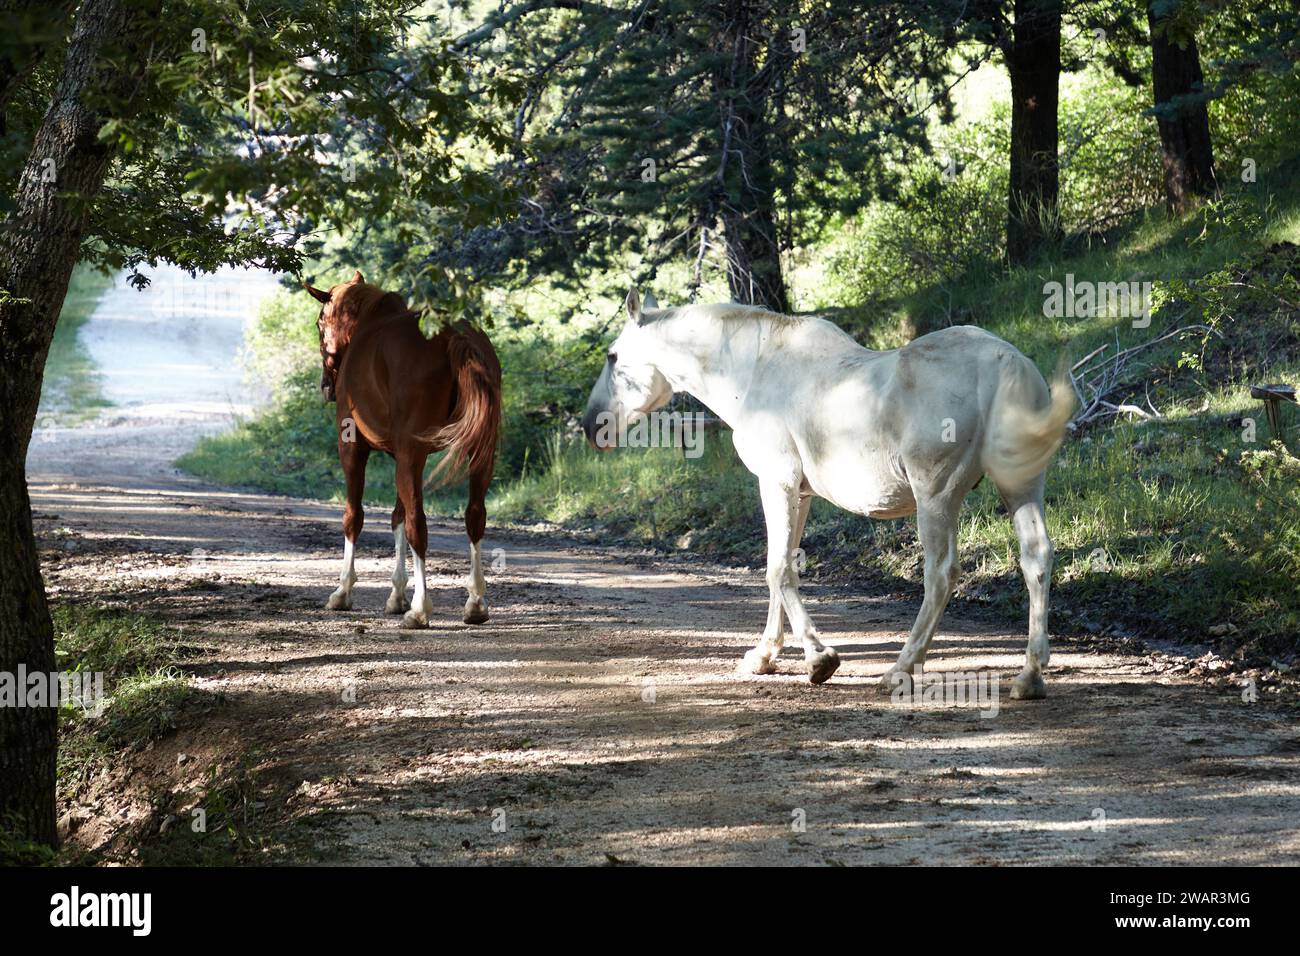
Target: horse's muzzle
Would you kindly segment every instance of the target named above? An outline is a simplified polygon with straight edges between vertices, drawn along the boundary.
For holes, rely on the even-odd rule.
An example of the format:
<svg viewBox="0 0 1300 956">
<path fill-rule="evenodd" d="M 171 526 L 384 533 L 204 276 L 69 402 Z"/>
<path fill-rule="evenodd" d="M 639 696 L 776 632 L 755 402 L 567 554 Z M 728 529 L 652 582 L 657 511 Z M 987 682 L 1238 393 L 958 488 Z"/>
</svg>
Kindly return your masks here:
<svg viewBox="0 0 1300 956">
<path fill-rule="evenodd" d="M 331 403 L 336 400 L 335 386 L 333 382 L 322 381 L 320 388 L 325 401 Z"/>
<path fill-rule="evenodd" d="M 582 419 L 582 428 L 591 447 L 602 452 L 613 450 L 616 446 L 616 442 L 611 440 L 605 421 L 609 413 L 599 414 L 589 409 Z"/>
</svg>

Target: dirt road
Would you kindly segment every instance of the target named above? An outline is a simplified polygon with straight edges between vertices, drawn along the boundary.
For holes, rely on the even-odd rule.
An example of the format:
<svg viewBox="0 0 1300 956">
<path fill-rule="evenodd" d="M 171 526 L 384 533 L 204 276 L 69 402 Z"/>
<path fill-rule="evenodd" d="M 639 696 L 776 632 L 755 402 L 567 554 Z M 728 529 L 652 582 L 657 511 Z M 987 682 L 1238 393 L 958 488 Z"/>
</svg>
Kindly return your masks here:
<svg viewBox="0 0 1300 956">
<path fill-rule="evenodd" d="M 587 863 L 693 864 L 1300 863 L 1300 737 L 1294 707 L 1267 695 L 1246 703 L 1236 681 L 1206 682 L 1169 655 L 1119 655 L 1057 642 L 1046 702 L 1010 701 L 1010 679 L 1022 664 L 1024 636 L 966 606 L 951 607 L 931 655 L 933 670 L 989 669 L 1002 677 L 996 716 L 968 707 L 895 705 L 873 686 L 897 653 L 920 594 L 865 594 L 827 584 L 806 587 L 814 619 L 845 662 L 828 685 L 808 685 L 798 648 L 788 648 L 778 675 L 744 678 L 733 669 L 762 626 L 767 598 L 760 574 L 572 544 L 554 535 L 488 530 L 490 624 L 461 625 L 466 539 L 456 523 L 435 522 L 430 567 L 437 613 L 428 631 L 400 631 L 382 611 L 392 567 L 386 515 L 371 510 L 361 543 L 355 612 L 324 611 L 341 559 L 338 506 L 214 488 L 177 474 L 167 462 L 194 438 L 195 422 L 113 420 L 33 444 L 31 488 L 50 592 L 60 601 L 99 601 L 158 615 L 208 649 L 190 667 L 211 705 L 145 753 L 124 756 L 116 777 L 71 811 L 84 821 L 73 839 L 91 848 L 156 814 L 150 794 L 195 791 L 212 766 L 246 758 L 257 773 L 266 816 L 296 834 L 308 859 L 361 864 Z"/>
<path fill-rule="evenodd" d="M 164 474 L 129 482 L 32 480 L 39 531 L 62 550 L 46 575 L 59 600 L 102 600 L 160 615 L 212 650 L 194 665 L 200 689 L 225 694 L 225 705 L 162 743 L 142 773 L 152 786 L 184 788 L 211 764 L 254 749 L 286 817 L 310 826 L 324 857 L 358 863 L 591 862 L 691 863 L 1300 862 L 1300 739 L 1291 710 L 1155 670 L 1150 660 L 1061 648 L 1054 657 L 1048 701 L 1015 703 L 1006 696 L 1024 638 L 950 612 L 932 657 L 934 669 L 994 668 L 1003 678 L 999 713 L 989 718 L 970 708 L 894 705 L 871 686 L 897 652 L 916 598 L 865 597 L 823 586 L 809 588 L 814 617 L 845 663 L 828 685 L 808 686 L 796 648 L 773 677 L 739 677 L 732 668 L 762 626 L 766 594 L 758 574 L 670 565 L 611 550 L 579 549 L 546 535 L 488 534 L 500 568 L 489 575 L 490 624 L 472 629 L 460 623 L 465 537 L 453 524 L 436 526 L 431 564 L 439 614 L 429 631 L 403 632 L 382 611 L 392 565 L 383 515 L 375 516 L 364 533 L 355 612 L 324 611 L 339 561 L 338 507 L 217 489 Z"/>
</svg>

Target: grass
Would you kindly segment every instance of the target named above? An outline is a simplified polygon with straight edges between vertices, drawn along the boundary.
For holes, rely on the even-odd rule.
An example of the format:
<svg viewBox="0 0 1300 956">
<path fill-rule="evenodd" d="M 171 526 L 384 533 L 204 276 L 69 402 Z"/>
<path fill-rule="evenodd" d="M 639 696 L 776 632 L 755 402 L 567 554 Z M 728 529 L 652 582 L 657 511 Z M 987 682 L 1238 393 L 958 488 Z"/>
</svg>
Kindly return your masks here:
<svg viewBox="0 0 1300 956">
<path fill-rule="evenodd" d="M 195 704 L 196 693 L 189 678 L 178 665 L 196 649 L 154 618 L 87 605 L 60 604 L 51 609 L 55 633 L 56 667 L 61 671 L 102 676 L 104 699 L 101 707 L 65 701 L 58 714 L 57 786 L 60 800 L 70 800 L 98 774 L 111 768 L 127 753 L 142 750 L 174 730 L 184 712 Z M 31 844 L 18 842 L 0 825 L 0 865 L 38 865 L 94 862 Z"/>
<path fill-rule="evenodd" d="M 74 271 L 47 357 L 37 421 L 38 427 L 75 425 L 95 416 L 101 409 L 111 404 L 104 398 L 94 363 L 79 342 L 79 333 L 112 281 L 109 277 L 87 266 L 78 266 Z"/>
<path fill-rule="evenodd" d="M 179 668 L 182 661 L 196 650 L 170 629 L 150 617 L 84 605 L 58 605 L 53 610 L 57 662 L 60 670 L 103 675 L 105 700 L 98 712 L 75 705 L 65 706 L 60 713 L 58 768 L 59 793 L 70 797 L 95 774 L 109 767 L 115 757 L 123 752 L 142 749 L 174 729 L 183 711 L 193 704 L 195 693 L 190 678 Z"/>
<path fill-rule="evenodd" d="M 103 673 L 107 698 L 101 713 L 86 712 L 73 704 L 60 712 L 57 774 L 61 800 L 71 799 L 98 774 L 119 766 L 173 732 L 181 723 L 217 702 L 197 690 L 180 665 L 198 649 L 155 618 L 90 606 L 59 605 L 54 611 L 58 665 L 61 669 Z M 292 847 L 266 822 L 253 754 L 243 753 L 233 760 L 212 765 L 195 788 L 154 787 L 149 796 L 152 811 L 142 825 L 120 833 L 90 856 L 72 846 L 58 855 L 33 846 L 5 844 L 0 830 L 0 860 L 34 864 L 67 863 L 79 865 L 126 861 L 117 857 L 126 847 L 135 852 L 130 861 L 149 866 L 203 866 L 279 862 L 291 859 Z"/>
<path fill-rule="evenodd" d="M 98 671 L 118 677 L 167 668 L 194 650 L 176 634 L 151 617 L 111 611 L 91 605 L 59 604 L 52 611 L 56 635 L 56 652 L 60 669 Z"/>
<path fill-rule="evenodd" d="M 199 649 L 152 617 L 85 605 L 59 605 L 53 610 L 58 665 L 61 669 L 103 673 L 107 700 L 98 715 L 71 704 L 60 712 L 57 774 L 61 801 L 71 800 L 100 773 L 129 764 L 131 754 L 143 752 L 220 700 L 197 690 L 181 665 Z M 202 866 L 281 862 L 299 858 L 292 834 L 270 823 L 253 753 L 244 752 L 214 765 L 192 786 L 153 785 L 148 795 L 151 810 L 142 823 L 123 830 L 90 855 L 72 845 L 57 855 L 37 846 L 8 842 L 0 829 L 0 861 L 35 864 L 137 863 L 148 866 Z"/>
</svg>

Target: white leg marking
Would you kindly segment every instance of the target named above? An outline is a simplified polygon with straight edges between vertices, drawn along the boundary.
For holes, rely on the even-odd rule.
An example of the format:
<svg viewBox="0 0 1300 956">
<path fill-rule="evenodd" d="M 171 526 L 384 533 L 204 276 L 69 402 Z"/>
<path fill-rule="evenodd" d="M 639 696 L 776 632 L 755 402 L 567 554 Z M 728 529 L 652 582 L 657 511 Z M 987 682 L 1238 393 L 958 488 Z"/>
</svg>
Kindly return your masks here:
<svg viewBox="0 0 1300 956">
<path fill-rule="evenodd" d="M 385 609 L 386 613 L 393 614 L 402 613 L 410 608 L 410 603 L 406 600 L 405 591 L 408 580 L 406 570 L 407 542 L 404 523 L 400 523 L 394 529 L 395 553 L 396 561 L 392 579 L 392 591 L 386 602 Z"/>
<path fill-rule="evenodd" d="M 429 615 L 432 611 L 432 600 L 426 595 L 425 564 L 425 558 L 412 551 L 411 555 L 414 569 L 414 577 L 415 585 L 411 608 L 403 617 L 402 626 L 406 628 L 420 628 L 427 627 Z"/>
<path fill-rule="evenodd" d="M 340 577 L 340 586 L 331 595 L 327 603 L 327 609 L 334 610 L 350 610 L 352 606 L 351 590 L 357 579 L 354 570 L 354 543 L 345 537 L 343 565 Z"/>
<path fill-rule="evenodd" d="M 470 547 L 470 572 L 467 584 L 468 597 L 464 610 L 463 621 L 473 624 L 482 623 L 488 621 L 488 610 L 485 599 L 486 585 L 482 569 L 481 550 L 481 542 L 471 542 Z"/>
</svg>

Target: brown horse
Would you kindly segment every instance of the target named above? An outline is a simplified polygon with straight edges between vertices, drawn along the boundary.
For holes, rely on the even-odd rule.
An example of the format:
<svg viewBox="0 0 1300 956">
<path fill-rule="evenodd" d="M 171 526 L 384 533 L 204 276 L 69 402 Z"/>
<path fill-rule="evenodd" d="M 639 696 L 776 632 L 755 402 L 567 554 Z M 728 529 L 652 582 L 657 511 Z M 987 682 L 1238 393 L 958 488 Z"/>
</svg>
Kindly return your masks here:
<svg viewBox="0 0 1300 956">
<path fill-rule="evenodd" d="M 468 475 L 469 501 L 464 515 L 472 562 L 463 621 L 475 625 L 488 620 L 480 547 L 486 523 L 485 497 L 493 471 L 501 405 L 501 368 L 492 345 L 483 333 L 462 322 L 442 330 L 430 340 L 421 332 L 417 317 L 400 296 L 365 283 L 359 270 L 352 280 L 323 291 L 306 283 L 305 289 L 322 304 L 318 322 L 323 369 L 321 389 L 326 401 L 337 401 L 338 449 L 346 480 L 344 563 L 339 588 L 331 594 L 326 608 L 345 611 L 352 608 L 354 548 L 363 524 L 363 495 L 366 464 L 372 449 L 384 451 L 395 459 L 398 501 L 391 517 L 397 557 L 386 613 L 404 613 L 402 627 L 426 627 L 433 603 L 426 593 L 425 567 L 427 528 L 423 502 L 423 472 L 429 454 L 446 449 L 448 453 L 431 478 Z M 413 603 L 406 601 L 406 549 L 410 545 L 415 572 Z"/>
</svg>

